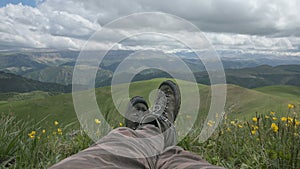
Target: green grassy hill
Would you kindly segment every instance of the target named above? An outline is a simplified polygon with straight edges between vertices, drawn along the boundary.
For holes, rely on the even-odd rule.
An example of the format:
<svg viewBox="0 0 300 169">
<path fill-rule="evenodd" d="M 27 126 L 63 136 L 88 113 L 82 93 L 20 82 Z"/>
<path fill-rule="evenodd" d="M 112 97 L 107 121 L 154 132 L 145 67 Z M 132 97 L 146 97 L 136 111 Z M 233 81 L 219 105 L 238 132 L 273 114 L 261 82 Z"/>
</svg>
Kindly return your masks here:
<svg viewBox="0 0 300 169">
<path fill-rule="evenodd" d="M 297 101 L 293 98 L 295 97 L 282 97 L 278 95 L 267 93 L 263 90 L 259 91 L 248 89 L 233 85 L 228 85 L 228 94 L 226 106 L 230 114 L 239 118 L 243 117 L 248 118 L 254 116 L 257 111 L 260 114 L 269 114 L 270 111 L 274 111 L 278 113 L 278 115 L 283 115 L 287 113 L 288 109 L 287 108 L 288 103 L 297 104 Z"/>
<path fill-rule="evenodd" d="M 274 86 L 268 86 L 254 89 L 257 91 L 273 95 L 289 99 L 292 99 L 299 102 L 300 100 L 300 87 L 295 86 L 281 85 L 278 85 Z"/>
<path fill-rule="evenodd" d="M 287 113 L 287 104 L 290 103 L 297 105 L 299 104 L 299 99 L 297 99 L 300 93 L 297 87 L 287 86 L 278 86 L 261 88 L 254 90 L 244 88 L 234 85 L 227 85 L 227 97 L 225 111 L 230 117 L 237 118 L 246 118 L 254 116 L 256 112 L 267 114 L 271 111 L 275 111 L 281 114 Z M 76 114 L 74 110 L 72 98 L 72 94 L 62 94 L 49 97 L 41 97 L 41 94 L 37 94 L 36 98 L 31 95 L 30 100 L 24 100 L 12 99 L 9 101 L 4 101 L 0 102 L 0 112 L 4 112 L 7 113 L 12 112 L 20 119 L 35 119 L 37 122 L 47 116 L 48 118 L 47 123 L 51 123 L 55 120 L 57 120 L 67 124 L 71 122 L 77 122 Z M 110 87 L 97 88 L 96 90 L 97 101 L 102 113 L 111 121 L 121 121 L 122 119 L 120 115 L 116 115 L 116 109 L 112 101 Z M 161 82 L 166 79 L 153 79 L 150 80 L 132 83 L 130 87 L 130 96 L 140 95 L 147 99 L 150 92 L 158 87 Z M 200 106 L 200 111 L 204 114 L 209 110 L 210 102 L 210 88 L 209 86 L 198 84 L 201 98 Z M 186 91 L 192 93 L 194 91 Z"/>
</svg>

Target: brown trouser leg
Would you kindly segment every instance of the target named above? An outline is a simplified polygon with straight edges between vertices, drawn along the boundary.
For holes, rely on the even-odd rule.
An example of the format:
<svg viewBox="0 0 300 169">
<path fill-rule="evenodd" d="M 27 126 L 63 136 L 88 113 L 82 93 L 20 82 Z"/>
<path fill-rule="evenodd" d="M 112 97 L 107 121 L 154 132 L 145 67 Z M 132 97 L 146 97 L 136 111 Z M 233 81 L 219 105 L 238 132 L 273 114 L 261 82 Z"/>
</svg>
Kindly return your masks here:
<svg viewBox="0 0 300 169">
<path fill-rule="evenodd" d="M 146 125 L 138 130 L 133 130 L 129 128 L 124 127 L 118 128 L 112 131 L 93 146 L 82 151 L 74 155 L 63 160 L 57 164 L 51 167 L 51 169 L 65 168 L 68 169 L 75 169 L 92 168 L 94 169 L 103 168 L 138 169 L 147 168 L 145 169 L 155 168 L 155 164 L 157 160 L 156 156 L 150 157 L 151 155 L 160 154 L 163 150 L 163 137 L 158 135 L 161 131 L 153 125 Z M 157 135 L 159 136 L 155 139 L 135 139 L 138 138 L 148 138 Z"/>
<path fill-rule="evenodd" d="M 162 135 L 160 135 L 160 130 L 153 125 L 146 125 L 139 130 L 134 130 L 124 127 L 115 129 L 93 146 L 63 160 L 57 164 L 51 167 L 51 169 L 65 168 L 66 169 L 79 169 L 86 168 L 95 169 L 102 168 L 134 169 L 172 168 L 172 169 L 179 168 L 216 168 L 202 159 L 198 156 L 179 147 L 170 147 L 164 150 L 164 139 Z M 154 139 L 149 137 L 158 136 Z"/>
<path fill-rule="evenodd" d="M 222 167 L 215 166 L 210 164 L 199 156 L 198 155 L 188 151 L 183 150 L 181 147 L 175 146 L 173 147 L 169 147 L 160 155 L 159 156 L 156 167 L 158 169 L 221 169 Z"/>
</svg>

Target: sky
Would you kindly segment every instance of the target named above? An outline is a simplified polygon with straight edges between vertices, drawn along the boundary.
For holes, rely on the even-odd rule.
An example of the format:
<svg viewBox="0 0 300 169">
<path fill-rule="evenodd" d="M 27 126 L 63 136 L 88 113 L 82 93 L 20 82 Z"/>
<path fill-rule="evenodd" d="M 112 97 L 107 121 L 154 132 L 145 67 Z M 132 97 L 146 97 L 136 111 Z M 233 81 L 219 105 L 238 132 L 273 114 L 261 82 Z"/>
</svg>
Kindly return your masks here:
<svg viewBox="0 0 300 169">
<path fill-rule="evenodd" d="M 6 6 L 6 5 L 10 3 L 10 4 L 14 4 L 23 3 L 21 4 L 31 6 L 35 7 L 36 5 L 36 0 L 1 0 L 0 3 L 0 7 Z"/>
<path fill-rule="evenodd" d="M 83 1 L 73 0 L 24 0 L 20 1 L 14 0 L 0 0 L 0 50 L 35 48 L 67 49 L 80 50 L 87 40 L 97 31 L 116 19 L 138 12 L 161 12 L 171 14 L 189 21 L 200 29 L 209 41 L 216 49 L 223 50 L 235 50 L 251 52 L 260 52 L 279 53 L 299 56 L 300 46 L 300 1 L 296 0 L 250 0 L 246 1 L 236 0 L 155 0 L 147 1 L 133 0 L 129 1 L 121 0 L 87 0 Z M 134 49 L 134 44 L 138 44 L 138 49 L 145 48 L 158 43 L 166 46 L 165 50 L 170 50 L 176 48 L 171 41 L 163 41 L 162 37 L 148 37 L 147 41 L 144 37 L 135 38 L 136 42 L 129 45 L 122 44 L 120 49 Z M 189 30 L 182 30 L 181 26 L 169 28 L 162 27 L 164 23 L 172 22 L 166 17 L 160 17 L 153 26 L 157 29 L 164 29 L 176 35 L 190 35 Z M 120 25 L 116 30 L 121 34 L 125 32 L 128 28 L 135 29 L 137 25 L 141 25 L 152 22 L 150 18 L 145 18 L 132 23 L 129 22 L 124 25 Z M 114 39 L 110 39 L 113 35 L 108 32 L 107 36 L 103 42 L 98 42 L 95 46 L 100 49 L 105 47 Z M 190 41 L 194 41 L 191 37 Z"/>
</svg>

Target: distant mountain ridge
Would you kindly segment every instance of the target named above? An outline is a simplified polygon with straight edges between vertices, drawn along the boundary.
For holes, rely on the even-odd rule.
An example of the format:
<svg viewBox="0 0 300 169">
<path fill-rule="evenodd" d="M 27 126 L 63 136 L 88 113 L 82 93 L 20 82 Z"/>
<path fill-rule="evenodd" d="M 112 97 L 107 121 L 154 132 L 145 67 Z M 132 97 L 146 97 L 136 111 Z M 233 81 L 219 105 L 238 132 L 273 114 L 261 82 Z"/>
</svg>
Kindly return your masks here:
<svg viewBox="0 0 300 169">
<path fill-rule="evenodd" d="M 256 88 L 265 86 L 280 85 L 287 85 L 300 86 L 300 65 L 286 65 L 271 67 L 273 66 L 264 65 L 256 67 L 251 68 L 235 69 L 229 69 L 225 70 L 227 84 L 234 84 L 242 87 L 249 88 Z M 71 85 L 63 85 L 55 83 L 40 82 L 40 81 L 30 79 L 17 75 L 9 73 L 0 72 L 0 92 L 25 92 L 34 91 L 41 90 L 39 91 L 62 92 L 71 92 Z M 141 72 L 134 77 L 132 81 L 138 81 L 149 80 L 155 78 L 167 78 L 171 77 L 168 73 L 158 70 L 153 70 L 149 69 Z M 106 70 L 100 70 L 96 75 L 95 87 L 110 86 L 112 78 L 112 73 Z M 210 84 L 210 80 L 207 72 L 195 72 L 194 75 L 198 83 L 209 85 Z M 56 80 L 57 74 L 53 74 L 53 76 L 49 76 L 46 71 L 46 77 L 50 80 Z M 71 68 L 66 72 L 65 72 L 68 76 L 70 82 L 72 79 L 72 70 Z M 60 72 L 65 70 L 56 69 L 55 71 Z M 124 73 L 124 76 L 130 76 L 130 74 Z M 61 75 L 62 81 L 65 76 Z M 41 74 L 44 72 L 36 72 Z M 184 78 L 184 74 L 180 76 Z"/>
<path fill-rule="evenodd" d="M 0 53 L 0 71 L 10 72 L 15 74 L 22 75 L 29 72 L 39 70 L 52 66 L 58 66 L 61 64 L 72 61 L 76 60 L 77 56 L 78 56 L 78 52 L 68 51 L 60 51 L 54 52 L 55 51 L 34 52 L 23 51 L 23 52 L 17 51 L 19 52 L 4 52 Z"/>
<path fill-rule="evenodd" d="M 238 69 L 225 69 L 226 81 L 227 84 L 234 84 L 242 87 L 249 88 L 256 88 L 265 86 L 280 85 L 285 85 L 300 86 L 300 65 L 286 65 L 276 66 L 262 65 L 257 67 Z M 172 77 L 167 73 L 162 71 L 156 70 L 148 70 L 140 73 L 134 77 L 133 81 L 148 80 L 154 78 L 163 78 L 161 77 L 167 78 Z M 202 84 L 211 85 L 209 76 L 207 72 L 194 72 L 194 75 L 197 82 Z M 180 75 L 184 80 L 184 74 Z"/>
<path fill-rule="evenodd" d="M 77 58 L 80 54 L 80 51 L 69 51 L 41 50 L 36 51 L 20 51 L 0 52 L 0 71 L 12 73 L 36 80 L 47 82 L 52 82 L 66 85 L 71 84 L 69 71 L 71 67 L 74 67 Z M 272 66 L 295 64 L 300 64 L 300 57 L 291 57 L 287 58 L 283 57 L 276 57 L 268 55 L 264 55 L 260 56 L 252 54 L 247 54 L 238 52 L 232 53 L 228 51 L 216 51 L 219 53 L 224 69 L 239 69 L 259 66 L 266 64 Z M 124 50 L 111 50 L 106 55 L 99 66 L 100 69 L 105 70 L 111 74 L 126 57 L 135 52 L 136 51 Z M 179 52 L 174 54 L 180 57 L 190 68 L 194 72 L 200 72 L 205 71 L 205 67 L 203 64 L 195 54 L 191 52 Z"/>
<path fill-rule="evenodd" d="M 47 67 L 47 65 L 40 63 L 30 58 L 31 57 L 25 54 L 11 54 L 13 55 L 8 55 L 0 56 L 0 70 L 5 71 L 6 71 L 17 74 L 22 74 L 33 70 L 42 69 Z"/>
<path fill-rule="evenodd" d="M 2 72 L 0 71 L 0 93 L 17 92 L 21 93 L 35 91 L 55 92 L 59 92 L 64 93 L 71 92 L 71 86 L 67 86 L 53 83 L 46 83 L 30 79 L 25 78 L 21 76 L 10 73 Z"/>
<path fill-rule="evenodd" d="M 277 85 L 287 85 L 300 86 L 300 65 L 282 65 L 273 67 L 268 65 L 261 65 L 263 66 L 259 66 L 252 68 L 245 68 L 237 70 L 232 69 L 226 70 L 225 69 L 227 82 L 231 84 L 235 84 L 243 87 L 250 88 L 254 88 L 266 86 Z"/>
<path fill-rule="evenodd" d="M 49 89 L 56 92 L 70 92 L 74 67 L 79 51 L 50 51 L 10 52 L 0 53 L 0 70 L 2 75 L 5 72 L 22 76 L 15 76 L 12 81 L 6 82 L 3 81 L 4 88 L 1 89 L 2 92 L 18 91 L 25 92 L 29 92 L 24 87 L 13 84 L 9 87 L 9 82 L 14 83 L 17 81 L 22 82 L 26 81 L 29 91 L 35 90 L 31 87 L 30 88 L 29 82 L 34 84 L 30 86 L 35 86 L 36 90 L 46 91 L 47 89 L 41 85 L 43 81 Z M 227 83 L 237 85 L 248 88 L 254 88 L 273 85 L 289 85 L 300 86 L 300 64 L 275 66 L 265 65 L 261 65 L 264 63 L 272 63 L 272 58 L 258 58 L 258 56 L 253 56 L 254 59 L 244 58 L 242 57 L 247 57 L 243 54 L 239 59 L 226 57 L 222 58 L 222 62 L 225 69 Z M 111 84 L 111 80 L 115 70 L 125 58 L 135 51 L 127 51 L 117 50 L 108 52 L 100 65 L 95 81 L 95 87 L 107 86 Z M 210 81 L 207 72 L 205 72 L 205 67 L 200 60 L 196 58 L 196 56 L 190 53 L 177 53 L 176 55 L 180 55 L 182 59 L 193 72 L 198 83 L 210 85 Z M 162 77 L 170 77 L 170 75 L 165 72 L 156 70 L 145 70 L 134 77 L 133 81 L 149 80 L 150 79 Z M 287 61 L 281 63 L 285 64 L 294 61 L 297 63 L 295 56 L 292 61 Z M 274 61 L 274 65 L 278 64 L 282 58 Z M 226 53 L 226 56 L 231 56 L 231 53 Z M 176 65 L 174 65 L 174 69 L 176 69 Z M 16 89 L 12 89 L 13 85 Z M 186 75 L 180 75 L 183 77 Z"/>
</svg>

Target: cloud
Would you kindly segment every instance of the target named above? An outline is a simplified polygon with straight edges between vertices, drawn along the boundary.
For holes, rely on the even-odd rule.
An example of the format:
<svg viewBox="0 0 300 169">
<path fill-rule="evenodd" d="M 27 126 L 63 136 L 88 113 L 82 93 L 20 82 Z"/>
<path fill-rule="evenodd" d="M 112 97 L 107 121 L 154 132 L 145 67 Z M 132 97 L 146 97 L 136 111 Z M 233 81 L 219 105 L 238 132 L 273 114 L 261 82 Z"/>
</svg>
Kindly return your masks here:
<svg viewBox="0 0 300 169">
<path fill-rule="evenodd" d="M 0 35 L 1 37 L 0 42 L 1 46 L 5 47 L 44 48 L 56 48 L 75 49 L 79 49 L 82 44 L 100 27 L 99 24 L 91 22 L 91 21 L 77 14 L 71 13 L 66 12 L 68 11 L 60 11 L 47 9 L 42 6 L 40 8 L 36 8 L 20 4 L 14 5 L 10 4 L 0 9 Z"/>
<path fill-rule="evenodd" d="M 300 2 L 296 0 L 252 0 L 248 1 L 232 0 L 192 0 L 180 1 L 168 0 L 160 1 L 156 0 L 148 1 L 133 0 L 129 1 L 121 0 L 87 0 L 83 1 L 73 0 L 37 0 L 37 7 L 26 6 L 21 4 L 15 5 L 10 5 L 0 8 L 0 48 L 45 48 L 74 49 L 78 50 L 84 45 L 86 40 L 96 31 L 106 24 L 118 18 L 137 12 L 148 12 L 157 11 L 169 13 L 187 20 L 194 24 L 203 31 L 210 42 L 218 49 L 245 49 L 282 51 L 287 50 L 299 50 L 300 42 Z M 188 40 L 192 43 L 198 36 L 178 23 L 174 23 L 167 17 L 163 17 L 156 19 L 144 17 L 133 20 L 119 25 L 113 30 L 107 30 L 107 35 L 103 37 L 102 42 L 93 42 L 92 49 L 104 49 L 110 46 L 112 42 L 119 34 L 126 35 L 127 31 L 140 29 L 145 30 L 150 26 L 158 30 L 164 30 L 172 33 L 174 37 L 184 38 L 191 37 Z M 160 46 L 166 50 L 185 50 L 184 46 L 172 40 L 168 40 L 164 37 L 154 36 L 138 36 L 118 45 L 119 49 L 152 49 Z"/>
<path fill-rule="evenodd" d="M 270 38 L 263 36 L 252 35 L 234 34 L 227 34 L 205 33 L 206 36 L 214 46 L 216 46 L 219 48 L 228 48 L 228 46 L 235 48 L 255 49 L 257 50 L 261 49 L 262 50 L 292 50 L 296 49 L 296 47 L 294 43 L 298 43 L 300 39 L 300 38 L 292 38 L 282 37 L 274 38 Z"/>
<path fill-rule="evenodd" d="M 300 11 L 298 10 L 300 7 L 300 2 L 296 0 L 284 1 L 286 0 L 252 0 L 248 1 L 232 0 L 190 0 L 180 1 L 168 0 L 160 1 L 156 0 L 148 1 L 133 0 L 129 1 L 115 0 L 106 1 L 102 0 L 87 0 L 83 2 L 84 10 L 91 11 L 98 16 L 98 20 L 102 25 L 120 17 L 137 12 L 161 11 L 172 14 L 186 19 L 197 25 L 201 30 L 211 32 L 221 32 L 257 35 L 280 36 L 299 36 L 300 31 L 299 27 L 300 19 Z M 77 0 L 68 0 L 68 3 L 72 1 L 76 4 Z"/>
</svg>

